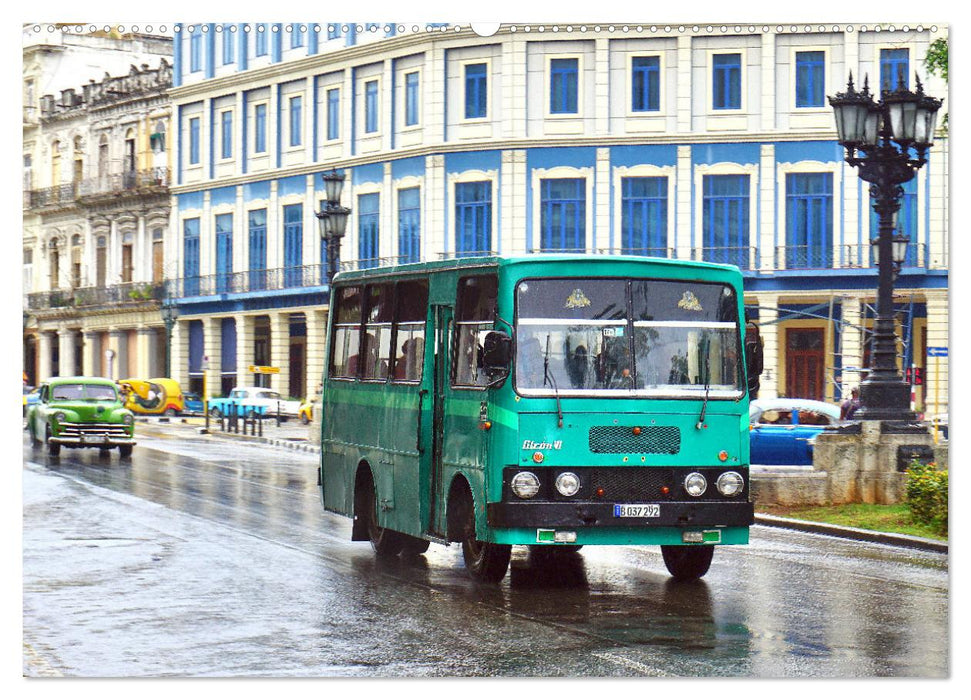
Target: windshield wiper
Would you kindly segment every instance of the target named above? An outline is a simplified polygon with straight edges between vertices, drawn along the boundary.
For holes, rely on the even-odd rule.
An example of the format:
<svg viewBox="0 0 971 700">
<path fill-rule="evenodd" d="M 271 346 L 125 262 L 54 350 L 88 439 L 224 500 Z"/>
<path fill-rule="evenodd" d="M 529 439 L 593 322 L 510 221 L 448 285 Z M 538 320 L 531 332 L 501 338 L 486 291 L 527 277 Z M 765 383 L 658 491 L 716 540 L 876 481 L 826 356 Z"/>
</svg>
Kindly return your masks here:
<svg viewBox="0 0 971 700">
<path fill-rule="evenodd" d="M 704 423 L 709 395 L 710 387 L 710 357 L 706 353 L 705 364 L 705 395 L 701 411 L 698 422 L 696 425 L 696 429 L 702 429 Z"/>
<path fill-rule="evenodd" d="M 556 402 L 558 422 L 558 427 L 563 428 L 563 414 L 561 408 L 560 398 L 558 392 L 558 388 L 556 384 L 555 379 L 549 369 L 550 341 L 550 333 L 548 333 L 546 340 L 546 348 L 544 358 L 544 387 L 548 382 L 553 389 Z"/>
</svg>

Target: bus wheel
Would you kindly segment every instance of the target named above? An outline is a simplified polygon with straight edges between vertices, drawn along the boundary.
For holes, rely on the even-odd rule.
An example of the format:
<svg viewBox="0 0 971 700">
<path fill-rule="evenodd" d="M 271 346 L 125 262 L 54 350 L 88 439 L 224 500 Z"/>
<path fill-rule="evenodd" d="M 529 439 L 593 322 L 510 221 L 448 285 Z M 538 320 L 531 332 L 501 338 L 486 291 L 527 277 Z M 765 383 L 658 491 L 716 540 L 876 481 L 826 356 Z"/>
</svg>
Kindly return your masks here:
<svg viewBox="0 0 971 700">
<path fill-rule="evenodd" d="M 661 550 L 663 559 L 667 569 L 674 579 L 680 581 L 695 580 L 705 575 L 709 569 L 714 549 L 714 545 L 692 545 L 688 546 L 668 545 L 662 545 Z"/>
<path fill-rule="evenodd" d="M 498 583 L 505 575 L 509 565 L 511 550 L 511 545 L 506 545 L 480 541 L 476 537 L 474 510 L 470 496 L 466 494 L 464 509 L 465 524 L 463 530 L 462 548 L 464 561 L 470 575 L 474 580 L 485 583 Z"/>
<path fill-rule="evenodd" d="M 400 535 L 402 546 L 400 554 L 403 558 L 410 558 L 424 553 L 429 549 L 430 541 L 408 535 L 402 533 Z"/>
<path fill-rule="evenodd" d="M 363 515 L 366 519 L 366 527 L 369 539 L 373 549 L 378 557 L 392 557 L 398 554 L 402 549 L 403 544 L 401 534 L 378 525 L 377 512 L 377 500 L 373 485 L 370 481 L 367 485 L 368 492 L 365 499 L 366 506 Z"/>
</svg>

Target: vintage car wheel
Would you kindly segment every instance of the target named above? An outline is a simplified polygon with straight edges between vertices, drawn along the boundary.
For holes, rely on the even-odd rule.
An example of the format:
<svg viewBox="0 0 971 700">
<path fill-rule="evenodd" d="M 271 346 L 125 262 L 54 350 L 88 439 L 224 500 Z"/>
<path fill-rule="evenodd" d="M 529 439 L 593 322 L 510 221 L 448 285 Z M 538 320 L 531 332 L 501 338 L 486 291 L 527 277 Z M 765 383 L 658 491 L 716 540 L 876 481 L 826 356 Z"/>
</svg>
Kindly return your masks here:
<svg viewBox="0 0 971 700">
<path fill-rule="evenodd" d="M 175 417 L 177 414 L 176 408 L 170 407 L 165 410 L 164 415 L 167 417 Z"/>
<path fill-rule="evenodd" d="M 133 449 L 133 445 L 119 445 L 119 453 L 121 458 L 127 458 L 131 457 Z"/>
<path fill-rule="evenodd" d="M 61 445 L 57 443 L 49 441 L 52 435 L 49 425 L 46 430 L 48 454 L 54 458 L 60 454 Z"/>
</svg>

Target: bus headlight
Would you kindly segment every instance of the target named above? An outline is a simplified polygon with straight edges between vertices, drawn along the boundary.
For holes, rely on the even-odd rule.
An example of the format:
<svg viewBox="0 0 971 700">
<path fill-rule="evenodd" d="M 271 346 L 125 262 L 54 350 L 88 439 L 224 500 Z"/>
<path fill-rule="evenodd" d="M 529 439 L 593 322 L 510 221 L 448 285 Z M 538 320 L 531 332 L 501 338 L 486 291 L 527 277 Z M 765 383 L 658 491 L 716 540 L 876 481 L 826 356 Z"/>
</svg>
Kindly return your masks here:
<svg viewBox="0 0 971 700">
<path fill-rule="evenodd" d="M 577 494 L 580 488 L 580 480 L 578 476 L 571 472 L 564 472 L 557 477 L 555 483 L 555 487 L 560 494 L 567 497 L 571 497 Z"/>
<path fill-rule="evenodd" d="M 516 474 L 511 481 L 511 488 L 514 494 L 522 499 L 528 499 L 534 497 L 538 492 L 540 483 L 538 478 L 533 472 L 524 471 Z"/>
<path fill-rule="evenodd" d="M 704 494 L 707 488 L 707 482 L 704 476 L 697 472 L 692 472 L 685 477 L 684 484 L 684 488 L 689 495 L 695 497 L 699 497 Z"/>
<path fill-rule="evenodd" d="M 741 475 L 734 471 L 730 471 L 721 474 L 716 481 L 717 490 L 724 496 L 731 497 L 738 495 L 743 490 L 744 484 L 744 480 Z"/>
</svg>

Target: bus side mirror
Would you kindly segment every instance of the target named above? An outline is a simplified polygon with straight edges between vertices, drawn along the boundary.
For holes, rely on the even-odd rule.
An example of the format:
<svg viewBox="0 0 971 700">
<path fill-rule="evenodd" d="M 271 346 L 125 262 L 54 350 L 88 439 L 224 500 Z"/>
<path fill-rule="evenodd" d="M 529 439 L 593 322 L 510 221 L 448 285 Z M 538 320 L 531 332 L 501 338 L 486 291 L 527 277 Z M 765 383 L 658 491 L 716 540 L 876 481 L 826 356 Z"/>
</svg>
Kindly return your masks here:
<svg viewBox="0 0 971 700">
<path fill-rule="evenodd" d="M 490 331 L 486 336 L 483 343 L 483 364 L 487 369 L 508 371 L 512 355 L 512 340 L 509 334 L 502 331 Z"/>
<path fill-rule="evenodd" d="M 764 342 L 757 327 L 753 322 L 746 323 L 745 346 L 747 380 L 749 392 L 752 398 L 757 398 L 760 385 L 760 376 L 763 370 L 764 350 Z"/>
</svg>

